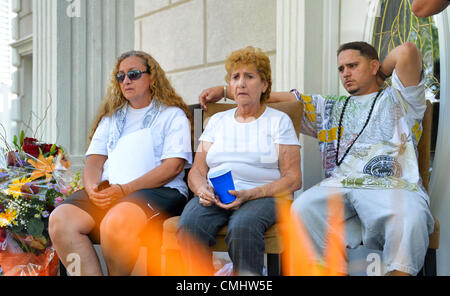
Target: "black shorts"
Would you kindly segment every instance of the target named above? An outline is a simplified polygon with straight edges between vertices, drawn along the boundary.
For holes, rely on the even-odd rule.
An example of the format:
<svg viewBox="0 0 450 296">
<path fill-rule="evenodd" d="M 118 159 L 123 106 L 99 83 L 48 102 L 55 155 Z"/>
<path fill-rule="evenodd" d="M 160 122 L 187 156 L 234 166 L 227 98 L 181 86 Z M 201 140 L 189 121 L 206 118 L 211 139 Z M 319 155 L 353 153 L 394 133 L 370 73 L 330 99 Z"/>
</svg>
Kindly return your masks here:
<svg viewBox="0 0 450 296">
<path fill-rule="evenodd" d="M 137 205 L 146 213 L 148 220 L 152 220 L 152 223 L 161 223 L 161 227 L 164 220 L 169 217 L 181 215 L 185 205 L 187 202 L 187 198 L 176 189 L 165 187 L 159 187 L 161 188 L 146 189 L 140 190 L 133 193 L 120 199 L 114 204 L 112 206 L 121 202 L 130 202 Z M 77 191 L 60 204 L 70 204 L 76 206 L 89 214 L 94 219 L 96 226 L 89 235 L 92 242 L 97 244 L 100 243 L 100 223 L 109 210 L 111 208 L 105 209 L 101 209 L 94 205 L 90 200 L 84 189 L 83 190 Z"/>
</svg>

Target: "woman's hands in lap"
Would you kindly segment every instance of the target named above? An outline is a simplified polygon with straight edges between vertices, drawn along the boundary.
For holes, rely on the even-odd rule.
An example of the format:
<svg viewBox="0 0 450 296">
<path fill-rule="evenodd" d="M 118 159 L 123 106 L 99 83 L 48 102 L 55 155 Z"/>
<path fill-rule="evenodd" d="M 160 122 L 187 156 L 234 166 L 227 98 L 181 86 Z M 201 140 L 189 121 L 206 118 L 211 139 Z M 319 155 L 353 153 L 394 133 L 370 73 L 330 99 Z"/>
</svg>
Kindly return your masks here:
<svg viewBox="0 0 450 296">
<path fill-rule="evenodd" d="M 217 199 L 216 205 L 222 208 L 229 210 L 236 210 L 243 204 L 248 201 L 252 199 L 253 195 L 251 191 L 249 190 L 239 190 L 241 191 L 230 190 L 229 193 L 237 198 L 236 199 L 236 200 L 231 203 L 227 204 L 223 204 L 220 200 L 221 199 Z"/>
<path fill-rule="evenodd" d="M 198 190 L 197 195 L 199 198 L 199 203 L 204 206 L 208 207 L 215 204 L 217 206 L 227 210 L 237 210 L 241 205 L 250 200 L 254 197 L 251 190 L 239 190 L 241 191 L 230 190 L 229 193 L 234 196 L 236 196 L 236 200 L 231 203 L 227 204 L 223 204 L 215 193 L 213 188 L 208 185 L 204 185 Z"/>
<path fill-rule="evenodd" d="M 214 191 L 212 187 L 208 185 L 204 185 L 200 187 L 197 193 L 197 195 L 199 198 L 199 200 L 200 204 L 206 207 L 208 207 L 212 205 L 217 203 L 217 199 L 216 199 Z"/>
<path fill-rule="evenodd" d="M 86 191 L 92 203 L 94 203 L 98 207 L 102 209 L 106 209 L 110 207 L 113 203 L 124 196 L 122 189 L 117 185 L 115 184 L 103 190 L 99 191 L 97 185 L 91 187 L 86 189 Z"/>
</svg>

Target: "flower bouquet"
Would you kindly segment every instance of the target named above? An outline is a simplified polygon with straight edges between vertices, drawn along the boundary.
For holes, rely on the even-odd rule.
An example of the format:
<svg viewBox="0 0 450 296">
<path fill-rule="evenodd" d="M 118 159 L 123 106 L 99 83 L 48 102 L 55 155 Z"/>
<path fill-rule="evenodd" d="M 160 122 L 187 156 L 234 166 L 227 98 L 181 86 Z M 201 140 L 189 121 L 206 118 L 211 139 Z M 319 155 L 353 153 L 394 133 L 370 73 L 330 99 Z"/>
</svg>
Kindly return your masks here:
<svg viewBox="0 0 450 296">
<path fill-rule="evenodd" d="M 81 188 L 79 172 L 73 178 L 69 171 L 70 163 L 62 147 L 55 144 L 42 143 L 33 138 L 27 138 L 22 130 L 19 138 L 14 137 L 14 150 L 5 142 L 6 148 L 0 149 L 0 274 L 11 275 L 56 275 L 58 271 L 58 259 L 55 251 L 51 244 L 48 232 L 48 220 L 51 213 L 64 199 L 75 191 Z"/>
</svg>

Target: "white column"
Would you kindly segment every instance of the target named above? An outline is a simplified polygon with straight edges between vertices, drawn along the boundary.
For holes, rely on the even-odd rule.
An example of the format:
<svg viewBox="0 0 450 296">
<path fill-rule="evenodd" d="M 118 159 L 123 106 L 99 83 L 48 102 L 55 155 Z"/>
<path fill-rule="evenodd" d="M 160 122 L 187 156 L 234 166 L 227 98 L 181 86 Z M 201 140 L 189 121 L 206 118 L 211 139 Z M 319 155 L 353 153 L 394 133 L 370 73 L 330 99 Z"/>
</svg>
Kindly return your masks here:
<svg viewBox="0 0 450 296">
<path fill-rule="evenodd" d="M 11 74 L 11 81 L 12 83 L 10 91 L 13 96 L 14 96 L 11 102 L 11 108 L 9 116 L 10 126 L 10 130 L 7 131 L 12 135 L 18 133 L 17 128 L 22 119 L 20 113 L 20 99 L 15 96 L 19 94 L 20 82 L 20 78 L 19 71 L 17 70 Z M 19 17 L 15 16 L 11 21 L 11 37 L 13 41 L 13 44 L 18 42 L 20 29 L 19 26 Z M 18 49 L 11 44 L 12 61 L 12 65 L 17 68 L 21 66 L 21 58 L 18 53 Z M 11 11 L 14 13 L 19 13 L 21 10 L 21 0 L 11 0 Z"/>
<path fill-rule="evenodd" d="M 364 33 L 363 38 L 362 40 L 368 42 L 368 43 L 372 43 L 372 42 L 374 27 L 375 22 L 376 18 L 381 16 L 380 13 L 382 1 L 380 0 L 366 0 L 368 6 L 367 7 L 367 14 L 364 25 L 364 30 L 363 28 Z"/>
<path fill-rule="evenodd" d="M 8 139 L 10 139 L 11 133 L 11 129 L 9 109 L 8 105 L 9 105 L 10 98 L 9 96 L 10 88 L 9 86 L 2 83 L 0 83 L 0 135 L 4 136 Z"/>
<path fill-rule="evenodd" d="M 337 69 L 337 52 L 340 42 L 339 34 L 340 16 L 340 1 L 332 0 L 324 0 L 323 9 L 323 42 L 322 77 L 322 90 L 324 94 L 339 94 L 339 77 Z"/>
<path fill-rule="evenodd" d="M 276 59 L 276 80 L 275 91 L 288 91 L 293 88 L 304 89 L 304 82 L 303 69 L 305 54 L 305 0 L 284 0 L 282 1 L 277 1 L 277 46 L 276 50 L 277 54 Z"/>
<path fill-rule="evenodd" d="M 54 46 L 57 42 L 56 27 L 54 21 L 56 18 L 56 0 L 36 0 L 32 2 L 33 6 L 33 80 L 31 126 L 35 135 L 44 141 L 52 142 L 56 142 L 56 110 L 58 94 L 54 77 L 57 76 L 55 65 L 56 52 Z"/>
<path fill-rule="evenodd" d="M 336 59 L 336 52 L 339 41 L 339 9 L 340 1 L 332 0 L 309 1 L 301 0 L 285 0 L 277 2 L 277 44 L 276 91 L 288 91 L 295 88 L 306 94 L 318 93 L 323 94 L 336 94 L 338 90 Z M 322 163 L 317 140 L 310 137 L 301 135 L 300 139 L 302 146 L 301 150 L 303 181 L 303 191 L 319 182 L 322 178 Z"/>
<path fill-rule="evenodd" d="M 439 116 L 438 137 L 436 146 L 436 150 L 431 177 L 430 187 L 431 207 L 433 215 L 439 220 L 441 228 L 440 231 L 440 246 L 437 252 L 437 263 L 438 275 L 450 275 L 450 230 L 448 226 L 450 223 L 450 217 L 449 213 L 450 207 L 450 187 L 448 169 L 450 166 L 450 156 L 448 152 L 450 151 L 450 49 L 450 11 L 448 8 L 443 12 L 436 16 L 439 35 L 440 59 L 441 68 L 440 78 L 441 87 L 440 112 Z"/>
<path fill-rule="evenodd" d="M 19 0 L 12 0 L 11 3 L 11 8 L 12 12 L 16 13 L 20 12 L 21 8 L 22 4 L 21 6 L 21 1 Z"/>
<path fill-rule="evenodd" d="M 75 167 L 81 167 L 87 147 L 87 138 L 91 122 L 105 93 L 111 71 L 114 65 L 115 58 L 125 51 L 134 49 L 134 1 L 124 0 L 110 0 L 106 1 L 90 0 L 74 0 L 70 1 L 52 0 L 33 0 L 34 37 L 33 61 L 33 110 L 42 117 L 50 102 L 49 91 L 52 98 L 49 111 L 41 128 L 43 132 L 43 140 L 60 143 L 68 152 Z M 33 122 L 35 128 L 38 121 Z"/>
</svg>

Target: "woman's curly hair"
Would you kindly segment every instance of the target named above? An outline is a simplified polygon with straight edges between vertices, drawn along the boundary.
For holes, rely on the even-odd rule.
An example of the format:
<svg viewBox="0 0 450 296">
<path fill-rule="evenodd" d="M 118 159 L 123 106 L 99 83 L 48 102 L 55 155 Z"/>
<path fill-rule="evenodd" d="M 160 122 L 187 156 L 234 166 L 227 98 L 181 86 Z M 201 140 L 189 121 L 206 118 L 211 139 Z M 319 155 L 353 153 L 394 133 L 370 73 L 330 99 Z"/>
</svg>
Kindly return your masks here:
<svg viewBox="0 0 450 296">
<path fill-rule="evenodd" d="M 192 129 L 192 117 L 187 105 L 180 96 L 176 93 L 159 64 L 153 57 L 146 53 L 141 51 L 130 51 L 124 53 L 116 59 L 115 65 L 110 77 L 109 85 L 106 93 L 91 127 L 89 135 L 89 140 L 91 140 L 99 123 L 104 116 L 112 116 L 116 110 L 124 106 L 127 102 L 126 98 L 123 95 L 119 84 L 116 78 L 116 75 L 119 71 L 120 63 L 127 58 L 132 57 L 140 57 L 149 72 L 151 82 L 150 91 L 152 98 L 160 102 L 166 106 L 171 106 L 178 107 L 185 112 L 191 124 L 191 131 Z"/>
<path fill-rule="evenodd" d="M 248 46 L 248 47 L 234 51 L 227 58 L 225 62 L 225 66 L 227 73 L 225 77 L 226 82 L 229 84 L 232 71 L 233 71 L 238 67 L 244 65 L 253 65 L 256 69 L 261 78 L 261 80 L 267 82 L 268 84 L 267 90 L 261 95 L 260 102 L 262 103 L 266 102 L 270 96 L 272 84 L 270 60 L 267 55 L 263 53 L 261 49 L 256 49 L 252 46 Z"/>
</svg>

